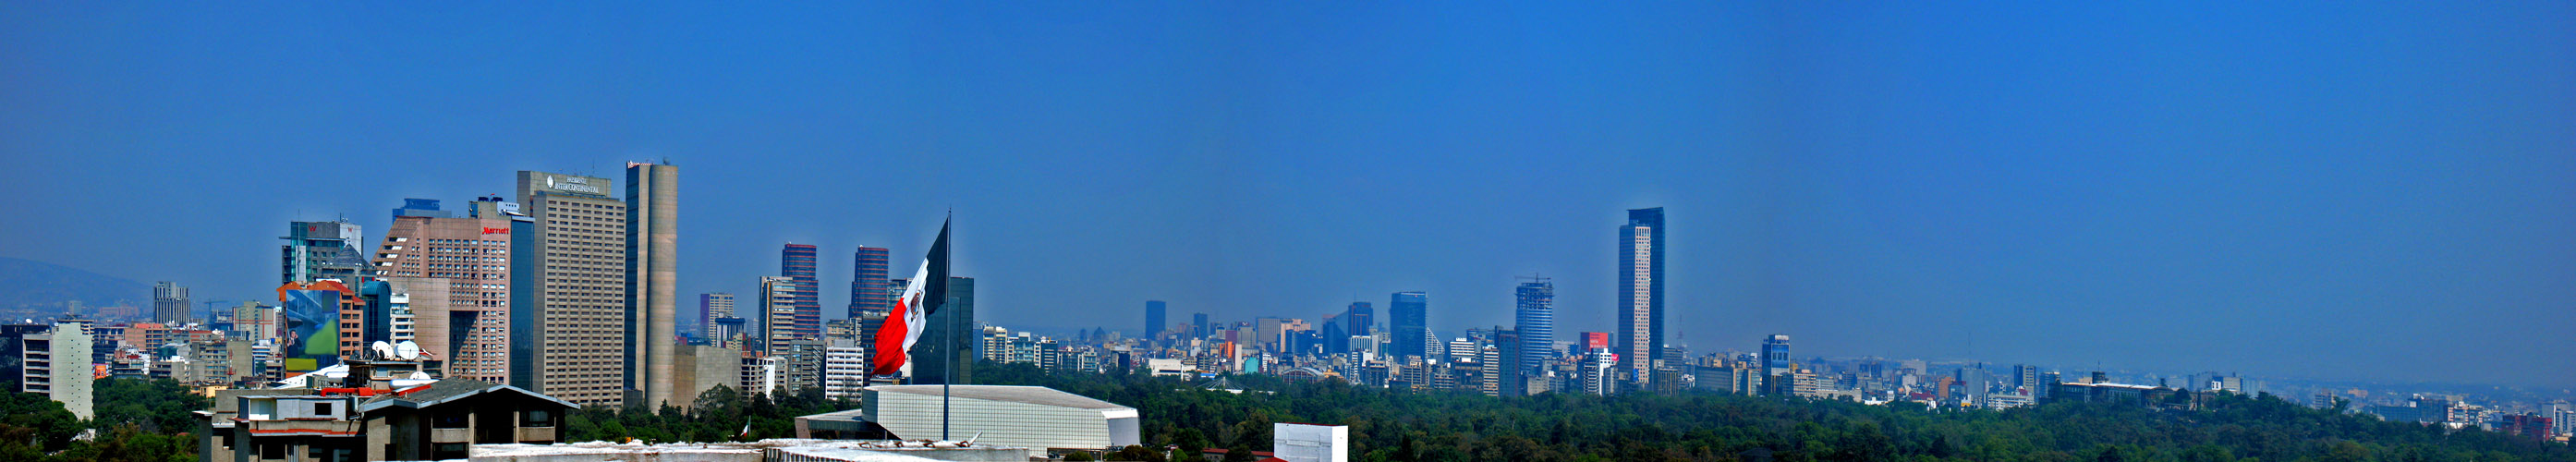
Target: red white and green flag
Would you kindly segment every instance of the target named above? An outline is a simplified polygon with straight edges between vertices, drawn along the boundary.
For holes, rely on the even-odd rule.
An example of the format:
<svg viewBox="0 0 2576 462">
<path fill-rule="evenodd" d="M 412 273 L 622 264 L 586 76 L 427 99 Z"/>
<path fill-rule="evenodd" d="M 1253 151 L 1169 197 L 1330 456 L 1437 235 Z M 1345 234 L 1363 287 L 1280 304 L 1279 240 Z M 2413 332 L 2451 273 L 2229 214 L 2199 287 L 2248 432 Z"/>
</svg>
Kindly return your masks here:
<svg viewBox="0 0 2576 462">
<path fill-rule="evenodd" d="M 949 277 L 948 254 L 949 223 L 944 220 L 936 239 L 920 268 L 910 280 L 877 334 L 873 362 L 872 375 L 898 375 L 906 363 L 910 350 L 929 326 L 928 317 L 940 309 L 946 298 L 946 282 Z"/>
</svg>

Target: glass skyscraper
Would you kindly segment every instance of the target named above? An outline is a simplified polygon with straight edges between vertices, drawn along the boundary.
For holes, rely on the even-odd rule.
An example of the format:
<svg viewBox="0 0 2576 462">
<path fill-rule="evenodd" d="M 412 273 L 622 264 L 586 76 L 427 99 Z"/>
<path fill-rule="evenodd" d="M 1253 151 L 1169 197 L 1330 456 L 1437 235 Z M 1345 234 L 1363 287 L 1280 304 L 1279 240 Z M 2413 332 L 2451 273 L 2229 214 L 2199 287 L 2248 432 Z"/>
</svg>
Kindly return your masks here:
<svg viewBox="0 0 2576 462">
<path fill-rule="evenodd" d="M 848 309 L 848 317 L 852 319 L 862 318 L 865 312 L 886 312 L 891 310 L 894 293 L 901 288 L 889 288 L 889 249 L 861 246 L 855 250 L 856 268 L 851 287 L 851 303 Z"/>
<path fill-rule="evenodd" d="M 1520 283 L 1516 289 L 1515 332 L 1519 343 L 1521 373 L 1534 373 L 1536 368 L 1548 363 L 1553 351 L 1553 284 L 1548 278 L 1533 277 L 1531 281 Z"/>
<path fill-rule="evenodd" d="M 1426 357 L 1427 344 L 1432 341 L 1427 326 L 1427 294 L 1422 291 L 1393 293 L 1390 305 L 1390 319 L 1392 334 L 1390 351 L 1397 359 L 1407 356 Z"/>
<path fill-rule="evenodd" d="M 977 359 L 975 349 L 981 341 L 975 322 L 974 278 L 950 276 L 947 287 L 948 303 L 929 315 L 925 319 L 930 325 L 925 327 L 919 340 L 911 350 L 911 378 L 907 384 L 973 384 L 971 366 Z"/>
<path fill-rule="evenodd" d="M 1790 338 L 1786 335 L 1772 335 L 1767 337 L 1762 347 L 1761 357 L 1766 391 L 1771 389 L 1773 393 L 1785 393 L 1787 389 L 1779 388 L 1779 381 L 1783 375 L 1795 372 L 1792 368 L 1793 362 L 1790 349 Z"/>
<path fill-rule="evenodd" d="M 816 273 L 818 252 L 815 245 L 786 244 L 782 250 L 782 275 L 791 279 L 795 283 L 792 294 L 795 298 L 793 321 L 788 325 L 782 326 L 782 330 L 795 338 L 820 340 L 822 334 L 819 298 L 819 280 Z"/>
<path fill-rule="evenodd" d="M 1166 305 L 1164 301 L 1146 301 L 1145 318 L 1145 328 L 1142 333 L 1143 337 L 1149 341 L 1160 342 L 1160 333 L 1173 327 L 1166 322 Z"/>
<path fill-rule="evenodd" d="M 1374 308 L 1369 302 L 1354 302 L 1347 308 L 1343 316 L 1346 331 L 1349 335 L 1356 336 L 1368 335 L 1374 332 Z"/>
<path fill-rule="evenodd" d="M 1664 286 L 1663 270 L 1664 250 L 1662 243 L 1665 232 L 1663 208 L 1628 209 L 1628 222 L 1620 228 L 1621 257 L 1617 328 L 1613 348 L 1618 355 L 1617 369 L 1638 385 L 1647 385 L 1651 375 L 1648 371 L 1659 357 L 1661 346 L 1665 344 L 1663 324 L 1664 306 L 1662 294 Z"/>
</svg>

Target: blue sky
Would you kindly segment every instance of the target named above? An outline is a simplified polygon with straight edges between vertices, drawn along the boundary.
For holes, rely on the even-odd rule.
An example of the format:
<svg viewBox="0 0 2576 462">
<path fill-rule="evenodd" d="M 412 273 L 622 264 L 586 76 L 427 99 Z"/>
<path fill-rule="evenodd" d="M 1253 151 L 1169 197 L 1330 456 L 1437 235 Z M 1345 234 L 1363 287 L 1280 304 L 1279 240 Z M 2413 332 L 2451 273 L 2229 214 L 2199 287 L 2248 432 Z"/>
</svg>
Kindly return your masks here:
<svg viewBox="0 0 2576 462">
<path fill-rule="evenodd" d="M 623 161 L 667 158 L 682 167 L 682 290 L 746 292 L 777 268 L 780 243 L 823 245 L 826 312 L 843 307 L 854 245 L 891 246 L 908 275 L 945 209 L 956 209 L 959 274 L 978 276 L 983 317 L 1012 327 L 1137 329 L 1144 299 L 1169 300 L 1175 314 L 1316 316 L 1404 289 L 1430 291 L 1436 330 L 1508 324 L 1514 275 L 1556 277 L 1561 332 L 1609 329 L 1618 223 L 1627 207 L 1668 208 L 1670 332 L 1697 351 L 1752 348 L 1761 334 L 1791 333 L 1804 354 L 1871 355 L 2221 371 L 2292 377 L 2576 385 L 2576 207 L 2576 3 L 2122 2 L 1956 5 L 1887 2 L 1792 5 L 1703 2 L 1603 5 L 1503 3 L 1133 4 L 863 4 L 765 10 L 666 4 L 235 7 L 37 3 L 0 4 L 0 193 L 0 254 L 194 287 L 200 298 L 257 298 L 273 287 L 275 248 L 288 220 L 350 217 L 377 235 L 405 196 L 461 201 L 507 191 L 516 169 L 616 176 Z"/>
</svg>

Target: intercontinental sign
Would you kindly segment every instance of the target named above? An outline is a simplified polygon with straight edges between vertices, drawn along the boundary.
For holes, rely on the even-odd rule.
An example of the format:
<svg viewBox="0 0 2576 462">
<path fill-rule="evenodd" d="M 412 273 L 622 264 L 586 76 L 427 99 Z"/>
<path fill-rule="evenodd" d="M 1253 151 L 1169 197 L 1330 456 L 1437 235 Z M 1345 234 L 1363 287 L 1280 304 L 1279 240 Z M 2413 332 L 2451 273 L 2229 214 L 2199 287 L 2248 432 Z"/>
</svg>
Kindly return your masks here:
<svg viewBox="0 0 2576 462">
<path fill-rule="evenodd" d="M 610 181 L 604 178 L 551 174 L 539 174 L 542 178 L 542 184 L 545 189 L 560 192 L 590 195 L 606 196 L 605 188 L 610 187 Z"/>
</svg>

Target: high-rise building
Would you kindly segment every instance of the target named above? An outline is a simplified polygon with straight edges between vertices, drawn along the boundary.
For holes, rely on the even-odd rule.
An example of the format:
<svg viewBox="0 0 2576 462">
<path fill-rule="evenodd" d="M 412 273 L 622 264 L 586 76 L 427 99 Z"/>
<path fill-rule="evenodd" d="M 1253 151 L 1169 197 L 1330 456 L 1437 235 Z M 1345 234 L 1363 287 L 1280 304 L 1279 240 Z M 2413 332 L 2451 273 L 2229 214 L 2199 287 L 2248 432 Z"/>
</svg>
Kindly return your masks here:
<svg viewBox="0 0 2576 462">
<path fill-rule="evenodd" d="M 848 312 L 848 319 L 862 318 L 862 313 L 870 311 L 890 311 L 896 295 L 889 288 L 889 249 L 861 246 L 855 251 L 856 271 L 851 288 L 852 299 Z"/>
<path fill-rule="evenodd" d="M 1347 332 L 1340 325 L 1341 321 L 1338 316 L 1327 317 L 1320 331 L 1321 354 L 1341 354 L 1349 351 L 1350 337 Z"/>
<path fill-rule="evenodd" d="M 1577 356 L 1586 351 L 1605 349 L 1609 349 L 1611 344 L 1610 334 L 1605 332 L 1581 332 L 1577 342 L 1572 346 L 1569 356 Z"/>
<path fill-rule="evenodd" d="M 361 226 L 342 220 L 330 222 L 291 222 L 289 235 L 280 238 L 288 242 L 282 248 L 281 282 L 308 283 L 325 279 L 338 280 L 346 284 L 356 284 L 367 264 L 366 253 L 356 247 L 362 240 Z"/>
<path fill-rule="evenodd" d="M 22 374 L 17 391 L 42 395 L 60 403 L 79 419 L 94 419 L 92 350 L 95 342 L 89 320 L 60 320 L 50 330 L 40 333 L 23 335 L 18 351 Z"/>
<path fill-rule="evenodd" d="M 703 293 L 700 298 L 700 331 L 702 336 L 715 337 L 712 329 L 713 320 L 720 318 L 737 316 L 735 309 L 735 296 L 731 293 Z"/>
<path fill-rule="evenodd" d="M 1516 363 L 1524 369 L 1515 370 L 1516 373 L 1533 374 L 1536 368 L 1548 363 L 1553 354 L 1553 284 L 1548 278 L 1534 277 L 1529 281 L 1520 283 L 1516 289 L 1515 331 L 1518 341 L 1528 345 L 1511 347 L 1521 354 Z"/>
<path fill-rule="evenodd" d="M 516 258 L 512 273 L 511 310 L 512 383 L 530 390 L 585 405 L 619 406 L 624 402 L 629 329 L 628 286 L 628 203 L 608 195 L 615 190 L 612 180 L 606 178 L 527 171 L 517 173 L 516 192 L 525 215 L 527 226 L 512 228 L 511 254 Z"/>
<path fill-rule="evenodd" d="M 786 331 L 800 338 L 820 339 L 822 323 L 819 300 L 819 280 L 817 276 L 818 250 L 816 246 L 790 243 L 783 246 L 781 275 L 794 280 L 795 311 L 793 322 L 784 326 Z"/>
<path fill-rule="evenodd" d="M 2576 435 L 2576 405 L 2565 400 L 2553 401 L 2548 406 L 2546 415 L 2552 419 L 2554 432 L 2563 435 Z"/>
<path fill-rule="evenodd" d="M 1173 327 L 1166 323 L 1166 303 L 1158 300 L 1150 300 L 1145 302 L 1145 328 L 1140 335 L 1150 342 L 1157 342 L 1161 340 L 1161 333 Z"/>
<path fill-rule="evenodd" d="M 2552 418 L 2545 415 L 2521 414 L 2504 415 L 2498 423 L 2497 430 L 2501 433 L 2525 438 L 2533 440 L 2548 441 L 2550 436 L 2553 432 Z"/>
<path fill-rule="evenodd" d="M 1615 331 L 1619 359 L 1618 370 L 1641 385 L 1651 380 L 1646 371 L 1652 367 L 1664 342 L 1663 262 L 1664 250 L 1662 243 L 1665 232 L 1663 208 L 1629 209 L 1627 223 L 1620 228 L 1620 247 L 1623 263 L 1620 267 L 1618 300 L 1619 314 L 1617 321 L 1619 328 Z"/>
<path fill-rule="evenodd" d="M 464 218 L 439 210 L 438 200 L 406 199 L 405 207 L 397 210 L 382 242 L 374 249 L 372 275 L 384 278 L 413 278 L 399 290 L 413 299 L 406 304 L 421 329 L 434 329 L 435 342 L 421 342 L 424 349 L 444 361 L 448 377 L 507 383 L 511 376 L 509 343 L 510 335 L 512 244 L 516 205 L 497 197 L 482 197 L 473 202 Z"/>
<path fill-rule="evenodd" d="M 728 315 L 715 318 L 711 321 L 708 335 L 709 339 L 709 345 L 730 350 L 739 351 L 749 349 L 757 351 L 757 348 L 747 348 L 748 344 L 746 337 L 746 319 Z"/>
<path fill-rule="evenodd" d="M 2023 364 L 2014 366 L 2013 383 L 2014 388 L 2021 389 L 2021 393 L 2035 396 L 2044 385 L 2039 383 L 2040 373 L 2036 366 Z"/>
<path fill-rule="evenodd" d="M 1500 396 L 1527 396 L 1527 378 L 1536 375 L 1536 368 L 1525 362 L 1528 356 L 1523 349 L 1528 339 L 1519 330 L 1496 327 L 1491 334 L 1495 352 L 1494 362 L 1487 374 L 1493 375 L 1498 387 L 1496 391 Z"/>
<path fill-rule="evenodd" d="M 1789 335 L 1769 335 L 1762 346 L 1761 357 L 1764 382 L 1770 384 L 1781 379 L 1784 375 L 1794 373 L 1794 362 L 1791 355 Z"/>
<path fill-rule="evenodd" d="M 871 367 L 865 346 L 855 337 L 828 337 L 824 346 L 824 365 L 822 383 L 826 397 L 834 399 L 856 399 L 860 397 L 862 389 L 867 386 L 868 371 Z"/>
<path fill-rule="evenodd" d="M 870 310 L 861 312 L 854 320 L 858 321 L 858 330 L 857 337 L 863 347 L 868 349 L 870 355 L 871 365 L 876 349 L 878 332 L 890 314 L 892 310 Z"/>
<path fill-rule="evenodd" d="M 1375 331 L 1373 306 L 1367 302 L 1354 302 L 1344 311 L 1345 326 L 1349 334 L 1355 336 L 1361 336 L 1368 335 Z"/>
<path fill-rule="evenodd" d="M 1617 390 L 1612 370 L 1615 366 L 1614 357 L 1618 355 L 1606 348 L 1589 349 L 1577 356 L 1576 380 L 1578 384 L 1571 388 L 1588 394 L 1601 395 L 1609 394 Z"/>
<path fill-rule="evenodd" d="M 925 319 L 928 324 L 919 341 L 910 351 L 911 379 L 908 384 L 973 384 L 971 366 L 976 359 L 975 350 L 980 341 L 974 315 L 974 278 L 950 276 L 947 289 L 948 302 Z"/>
<path fill-rule="evenodd" d="M 772 356 L 780 360 L 782 379 L 782 384 L 789 393 L 795 393 L 809 387 L 821 387 L 826 358 L 824 344 L 820 338 L 798 338 L 785 343 L 785 346 L 774 351 Z"/>
<path fill-rule="evenodd" d="M 1208 314 L 1204 313 L 1193 313 L 1190 334 L 1192 339 L 1201 339 L 1205 338 L 1212 333 L 1213 329 L 1210 324 Z"/>
<path fill-rule="evenodd" d="M 763 276 L 760 281 L 760 309 L 758 340 L 749 350 L 775 354 L 784 352 L 789 342 L 801 338 L 795 327 L 798 297 L 797 282 L 792 278 L 781 276 Z"/>
<path fill-rule="evenodd" d="M 178 324 L 188 322 L 191 317 L 191 307 L 187 288 L 170 281 L 158 281 L 153 288 L 153 321 L 159 323 Z"/>
<path fill-rule="evenodd" d="M 695 397 L 676 390 L 673 375 L 682 371 L 676 361 L 679 343 L 676 290 L 677 230 L 677 166 L 671 165 L 629 162 L 626 168 L 628 209 L 624 295 L 627 307 L 627 388 L 643 397 L 647 406 L 673 405 L 689 406 Z"/>
<path fill-rule="evenodd" d="M 1437 341 L 1430 336 L 1427 326 L 1427 296 L 1426 292 L 1394 292 L 1390 305 L 1390 325 L 1393 335 L 1390 351 L 1396 357 L 1412 356 L 1427 357 L 1431 342 Z"/>
<path fill-rule="evenodd" d="M 412 342 L 428 355 L 423 358 L 425 369 L 445 371 L 454 353 L 452 338 L 466 328 L 451 325 L 450 281 L 444 278 L 408 276 L 377 276 L 359 285 L 357 302 L 363 309 L 361 340 L 364 345 L 373 345 L 377 342 L 396 344 Z M 380 352 L 361 349 L 362 357 L 381 356 Z M 440 377 L 453 376 L 451 371 Z M 487 368 L 479 372 L 493 372 Z"/>
<path fill-rule="evenodd" d="M 234 328 L 227 333 L 233 338 L 257 342 L 263 340 L 274 341 L 282 337 L 279 315 L 280 308 L 267 306 L 255 301 L 245 301 L 230 310 Z"/>
</svg>

